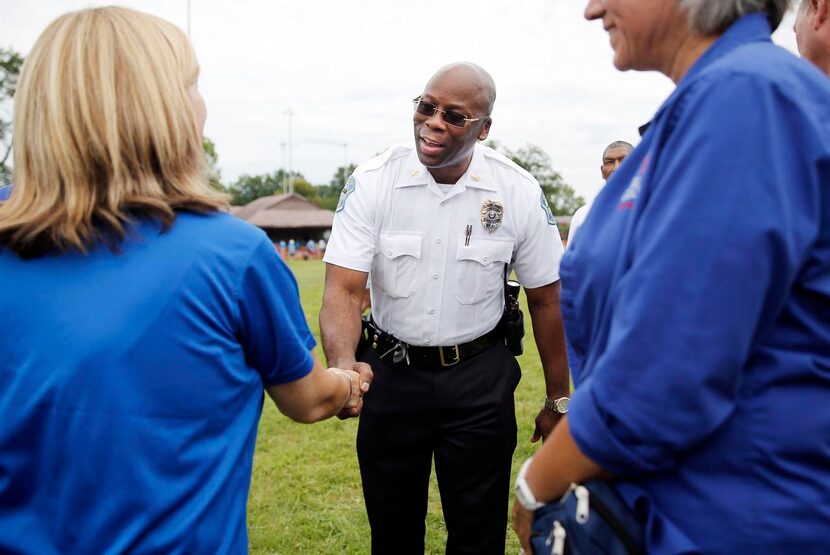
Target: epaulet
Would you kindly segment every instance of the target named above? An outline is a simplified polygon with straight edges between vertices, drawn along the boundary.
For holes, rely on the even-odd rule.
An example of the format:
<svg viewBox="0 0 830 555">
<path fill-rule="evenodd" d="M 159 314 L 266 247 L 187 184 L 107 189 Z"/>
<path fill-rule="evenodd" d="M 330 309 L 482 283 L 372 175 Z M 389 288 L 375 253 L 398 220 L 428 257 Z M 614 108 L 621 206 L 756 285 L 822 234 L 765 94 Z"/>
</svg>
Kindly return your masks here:
<svg viewBox="0 0 830 555">
<path fill-rule="evenodd" d="M 405 145 L 396 145 L 389 148 L 385 151 L 361 164 L 355 169 L 354 173 L 357 174 L 365 173 L 378 170 L 391 160 L 407 156 L 412 152 L 413 147 Z"/>
<path fill-rule="evenodd" d="M 536 184 L 536 178 L 523 168 L 502 154 L 489 147 L 483 146 L 482 144 L 482 151 L 484 156 L 489 159 L 507 167 L 533 183 Z"/>
</svg>

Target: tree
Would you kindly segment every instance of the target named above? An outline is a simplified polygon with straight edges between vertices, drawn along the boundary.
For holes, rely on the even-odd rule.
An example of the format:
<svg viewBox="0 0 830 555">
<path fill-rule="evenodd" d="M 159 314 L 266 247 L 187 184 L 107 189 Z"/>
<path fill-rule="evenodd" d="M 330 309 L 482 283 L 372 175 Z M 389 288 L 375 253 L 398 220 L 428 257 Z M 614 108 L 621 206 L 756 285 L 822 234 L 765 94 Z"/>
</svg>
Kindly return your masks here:
<svg viewBox="0 0 830 555">
<path fill-rule="evenodd" d="M 340 194 L 349 176 L 355 171 L 356 164 L 350 164 L 347 166 L 339 166 L 328 185 L 321 185 L 317 187 L 319 198 L 318 205 L 325 209 L 334 210 L 338 203 Z"/>
<path fill-rule="evenodd" d="M 306 198 L 310 201 L 318 205 L 320 204 L 320 198 L 318 192 L 318 188 L 306 180 L 302 177 L 296 177 L 293 181 L 294 192 Z"/>
<path fill-rule="evenodd" d="M 561 175 L 552 168 L 552 162 L 548 154 L 540 147 L 529 143 L 515 152 L 500 146 L 495 141 L 488 141 L 487 146 L 499 150 L 507 157 L 530 173 L 538 180 L 554 214 L 571 216 L 577 208 L 585 204 L 585 199 L 577 195 L 572 187 L 565 182 Z"/>
<path fill-rule="evenodd" d="M 0 185 L 11 180 L 11 169 L 7 164 L 10 156 L 12 139 L 11 133 L 12 129 L 12 120 L 9 108 L 16 89 L 19 73 L 24 60 L 17 52 L 0 48 Z"/>
<path fill-rule="evenodd" d="M 232 196 L 231 205 L 245 205 L 260 197 L 267 196 L 282 192 L 285 185 L 287 184 L 288 174 L 285 170 L 280 169 L 275 172 L 251 176 L 249 175 L 243 175 L 230 185 L 228 190 Z M 297 183 L 308 182 L 304 180 L 303 176 L 296 172 L 292 172 L 292 179 L 296 189 Z M 303 185 L 300 186 L 305 190 Z"/>
<path fill-rule="evenodd" d="M 336 190 L 339 196 L 340 190 L 344 187 L 347 179 L 353 173 L 357 166 L 354 164 L 350 164 L 347 166 L 342 166 L 338 167 L 334 175 L 330 181 L 329 186 L 332 190 Z"/>
<path fill-rule="evenodd" d="M 221 172 L 218 167 L 218 156 L 215 144 L 210 138 L 204 137 L 202 144 L 207 161 L 208 179 L 211 186 L 218 191 L 223 192 L 228 192 L 221 182 Z"/>
</svg>

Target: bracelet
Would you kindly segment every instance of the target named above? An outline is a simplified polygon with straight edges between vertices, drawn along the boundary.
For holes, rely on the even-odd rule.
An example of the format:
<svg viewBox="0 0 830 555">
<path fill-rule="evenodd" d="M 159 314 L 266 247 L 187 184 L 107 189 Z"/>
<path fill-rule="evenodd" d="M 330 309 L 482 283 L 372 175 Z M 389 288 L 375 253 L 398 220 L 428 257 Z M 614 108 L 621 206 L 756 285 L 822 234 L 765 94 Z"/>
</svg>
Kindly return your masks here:
<svg viewBox="0 0 830 555">
<path fill-rule="evenodd" d="M 354 383 L 348 374 L 344 370 L 333 368 L 328 370 L 333 374 L 341 376 L 345 378 L 348 384 L 349 388 L 349 392 L 347 397 L 344 401 L 341 406 L 345 406 L 354 395 Z"/>
<path fill-rule="evenodd" d="M 517 478 L 515 486 L 516 498 L 520 505 L 525 509 L 532 512 L 540 508 L 546 504 L 538 501 L 526 481 L 525 476 L 533 457 L 527 459 L 520 469 Z"/>
</svg>

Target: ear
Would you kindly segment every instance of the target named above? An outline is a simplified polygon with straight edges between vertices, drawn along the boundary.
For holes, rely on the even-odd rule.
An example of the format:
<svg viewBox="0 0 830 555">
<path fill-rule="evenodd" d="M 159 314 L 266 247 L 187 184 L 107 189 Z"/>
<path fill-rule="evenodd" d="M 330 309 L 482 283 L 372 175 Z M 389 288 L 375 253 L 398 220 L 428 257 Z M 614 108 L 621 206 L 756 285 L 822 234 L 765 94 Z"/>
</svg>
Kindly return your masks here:
<svg viewBox="0 0 830 555">
<path fill-rule="evenodd" d="M 816 30 L 827 21 L 829 8 L 828 5 L 828 0 L 810 0 L 813 4 L 815 15 L 814 26 Z"/>
<path fill-rule="evenodd" d="M 492 119 L 488 117 L 483 123 L 477 138 L 480 141 L 484 141 L 488 137 L 492 122 Z"/>
</svg>

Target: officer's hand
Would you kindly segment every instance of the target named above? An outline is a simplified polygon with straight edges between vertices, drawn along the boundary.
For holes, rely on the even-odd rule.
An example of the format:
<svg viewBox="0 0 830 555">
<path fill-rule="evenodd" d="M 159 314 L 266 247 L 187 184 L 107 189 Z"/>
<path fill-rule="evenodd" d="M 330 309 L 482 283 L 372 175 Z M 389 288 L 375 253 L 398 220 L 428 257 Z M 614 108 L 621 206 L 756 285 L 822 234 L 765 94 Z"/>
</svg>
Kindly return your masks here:
<svg viewBox="0 0 830 555">
<path fill-rule="evenodd" d="M 553 411 L 545 407 L 543 407 L 535 419 L 535 429 L 530 442 L 537 442 L 539 439 L 546 440 L 557 424 L 561 419 L 563 415 Z"/>
<path fill-rule="evenodd" d="M 336 367 L 347 370 L 351 370 L 359 374 L 360 391 L 364 394 L 368 392 L 373 378 L 373 373 L 370 366 L 366 363 L 354 361 L 337 361 Z M 341 420 L 359 416 L 361 412 L 363 404 L 363 399 L 361 398 L 357 405 L 349 408 L 344 408 L 336 415 Z"/>
<path fill-rule="evenodd" d="M 532 554 L 532 549 L 530 544 L 531 526 L 533 517 L 533 513 L 524 508 L 517 500 L 514 500 L 513 510 L 512 527 L 519 540 L 523 554 Z"/>
</svg>

